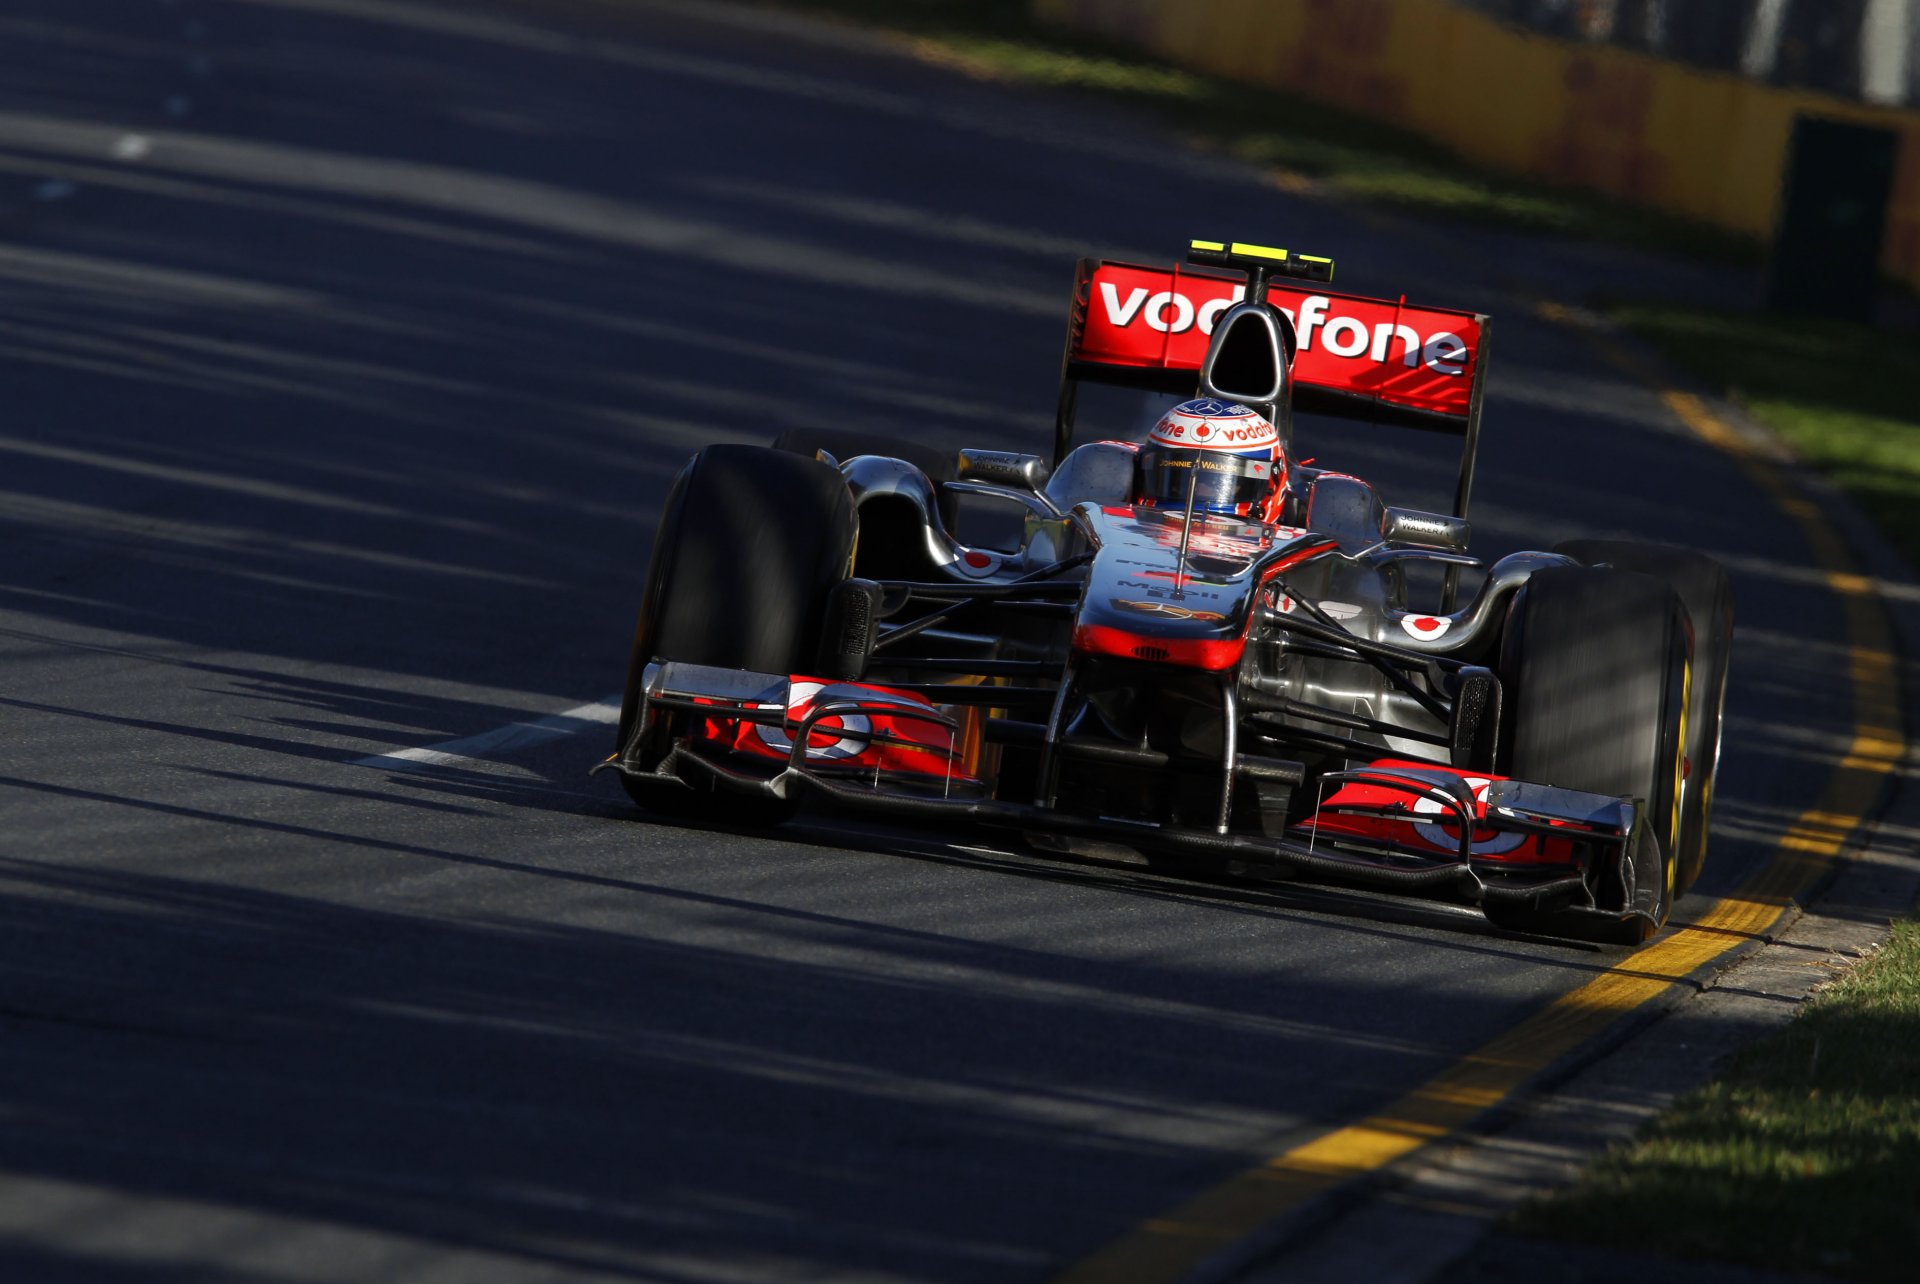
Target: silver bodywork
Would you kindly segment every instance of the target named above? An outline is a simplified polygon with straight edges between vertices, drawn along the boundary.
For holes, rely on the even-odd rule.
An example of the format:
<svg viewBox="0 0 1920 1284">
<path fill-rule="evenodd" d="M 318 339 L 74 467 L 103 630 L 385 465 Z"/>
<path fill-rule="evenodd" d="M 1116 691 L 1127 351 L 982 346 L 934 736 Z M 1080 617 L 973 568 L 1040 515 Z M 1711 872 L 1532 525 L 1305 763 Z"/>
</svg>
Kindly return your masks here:
<svg viewBox="0 0 1920 1284">
<path fill-rule="evenodd" d="M 1447 892 L 1478 903 L 1549 903 L 1608 921 L 1654 920 L 1659 854 L 1637 802 L 1491 778 L 1500 686 L 1491 669 L 1513 597 L 1536 571 L 1575 563 L 1553 553 L 1520 553 L 1486 566 L 1464 553 L 1464 523 L 1385 508 L 1364 481 L 1297 469 L 1302 492 L 1287 506 L 1301 526 L 1157 509 L 1127 503 L 1130 451 L 1107 442 L 1077 448 L 1048 477 L 1013 458 L 993 465 L 1015 485 L 966 476 L 939 484 L 903 460 L 868 454 L 839 463 L 860 517 L 853 572 L 832 594 L 823 636 L 846 642 L 812 677 L 711 671 L 664 655 L 643 667 L 623 748 L 608 762 L 638 791 L 735 791 L 792 800 L 804 794 L 883 814 L 1013 827 L 1044 843 L 1121 845 L 1202 860 L 1237 872 L 1357 878 L 1398 890 Z M 906 742 L 872 730 L 841 738 L 845 764 L 806 747 L 822 717 L 885 717 L 941 726 L 947 747 L 911 770 L 859 766 L 863 751 Z M 1464 607 L 1430 614 L 1409 603 L 1409 566 L 1464 570 L 1478 582 Z M 696 729 L 760 725 L 787 753 L 744 761 Z M 976 537 L 981 503 L 1017 521 L 1015 539 Z M 795 714 L 793 692 L 818 689 L 837 682 L 835 701 Z M 1562 848 L 1516 867 L 1501 856 L 1522 841 Z M 1376 829 L 1321 832 L 1324 824 L 1356 816 Z M 1390 801 L 1340 801 L 1341 791 L 1367 790 Z M 1596 889 L 1609 879 L 1615 908 L 1600 908 Z M 877 556 L 895 570 L 880 577 L 863 561 Z"/>
<path fill-rule="evenodd" d="M 1146 561 L 1189 576 L 1181 591 L 1158 592 L 1170 609 L 1200 610 L 1223 618 L 1191 628 L 1192 635 L 1227 637 L 1259 630 L 1262 614 L 1314 613 L 1358 639 L 1442 658 L 1481 657 L 1495 644 L 1513 595 L 1537 569 L 1574 564 L 1565 556 L 1541 552 L 1513 553 L 1488 566 L 1464 554 L 1467 524 L 1459 519 L 1385 507 L 1367 483 L 1343 474 L 1308 474 L 1300 502 L 1304 527 L 1272 527 L 1217 517 L 1196 517 L 1203 554 L 1189 550 L 1184 566 L 1176 548 L 1141 537 L 1135 522 L 1110 516 L 1115 509 L 1132 509 L 1123 490 L 1083 496 L 1074 485 L 1101 456 L 1131 455 L 1111 442 L 1079 446 L 1046 488 L 961 480 L 938 487 L 917 468 L 899 459 L 862 455 L 841 465 L 858 506 L 880 499 L 903 502 L 915 513 L 929 572 L 970 584 L 1006 584 L 1094 549 L 1078 618 L 1099 614 L 1098 601 L 1154 592 L 1138 575 Z M 1446 728 L 1427 706 L 1391 685 L 1373 665 L 1289 655 L 1283 646 L 1254 669 L 1265 691 L 1281 699 L 1324 707 L 1433 736 Z M 1017 554 L 970 545 L 947 530 L 940 490 L 1015 507 L 1026 524 Z M 1407 604 L 1405 567 L 1421 562 L 1461 568 L 1481 578 L 1471 600 L 1452 612 L 1422 611 Z M 1258 580 L 1263 556 L 1328 542 L 1332 545 L 1284 577 L 1285 588 Z M 1431 752 L 1432 744 L 1382 731 L 1374 739 L 1382 750 L 1416 756 Z M 1002 640 L 994 635 L 945 632 L 934 635 L 981 654 Z M 1244 564 L 1234 577 L 1217 573 L 1223 548 Z M 990 571 L 969 566 L 969 557 L 991 559 Z M 1184 520 L 1144 511 L 1178 529 Z M 1064 661 L 1065 637 L 1051 651 Z M 1044 472 L 1021 463 L 1036 480 Z"/>
</svg>

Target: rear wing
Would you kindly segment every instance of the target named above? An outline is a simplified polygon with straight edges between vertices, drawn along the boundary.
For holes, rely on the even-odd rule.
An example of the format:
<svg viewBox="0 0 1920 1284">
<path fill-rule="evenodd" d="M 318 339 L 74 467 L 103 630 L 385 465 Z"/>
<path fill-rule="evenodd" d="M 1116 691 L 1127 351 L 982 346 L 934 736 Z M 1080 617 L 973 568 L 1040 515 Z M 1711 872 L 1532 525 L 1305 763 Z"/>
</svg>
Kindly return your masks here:
<svg viewBox="0 0 1920 1284">
<path fill-rule="evenodd" d="M 1487 315 L 1332 292 L 1313 283 L 1271 280 L 1262 259 L 1286 260 L 1285 252 L 1235 245 L 1230 253 L 1216 243 L 1196 243 L 1194 259 L 1241 270 L 1288 323 L 1292 407 L 1305 412 L 1454 434 L 1462 438 L 1462 456 L 1453 515 L 1466 517 L 1476 458 L 1491 322 Z M 1175 265 L 1163 268 L 1084 258 L 1079 263 L 1073 290 L 1056 423 L 1056 464 L 1071 449 L 1078 385 L 1085 381 L 1193 397 L 1217 320 L 1248 291 L 1243 278 Z M 1313 258 L 1315 280 L 1330 279 L 1332 263 Z M 1308 275 L 1296 265 L 1287 276 Z"/>
</svg>

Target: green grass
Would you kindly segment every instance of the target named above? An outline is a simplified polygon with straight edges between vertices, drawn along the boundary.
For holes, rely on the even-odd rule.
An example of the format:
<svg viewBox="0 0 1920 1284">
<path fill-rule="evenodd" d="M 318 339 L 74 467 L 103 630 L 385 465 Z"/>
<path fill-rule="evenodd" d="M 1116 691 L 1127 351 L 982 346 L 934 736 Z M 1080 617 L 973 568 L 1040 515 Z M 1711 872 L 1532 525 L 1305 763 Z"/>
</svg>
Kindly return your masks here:
<svg viewBox="0 0 1920 1284">
<path fill-rule="evenodd" d="M 1746 1051 L 1724 1077 L 1657 1119 L 1633 1145 L 1603 1158 L 1567 1195 L 1533 1206 L 1518 1219 L 1522 1232 L 1655 1252 L 1873 1280 L 1911 1280 L 1920 1256 L 1920 919 L 1899 924 L 1887 949 L 1823 994 L 1784 1031 Z M 1609 315 L 1778 433 L 1850 495 L 1912 563 L 1920 565 L 1920 360 L 1915 335 L 1810 318 L 1632 303 L 1611 307 Z"/>
<path fill-rule="evenodd" d="M 1531 231 L 1616 241 L 1739 262 L 1758 262 L 1759 246 L 1730 233 L 1583 192 L 1510 177 L 1475 167 L 1441 146 L 1410 132 L 1317 102 L 1177 68 L 1136 49 L 1036 23 L 1029 15 L 1027 0 L 759 0 L 764 4 L 831 16 L 912 36 L 924 54 L 981 76 L 1026 84 L 1079 90 L 1144 109 L 1196 139 L 1277 171 L 1299 188 L 1351 203 L 1471 220 Z"/>
<path fill-rule="evenodd" d="M 1628 304 L 1615 307 L 1610 314 L 1679 366 L 1695 373 L 1794 445 L 1807 462 L 1826 472 L 1873 519 L 1913 565 L 1920 566 L 1920 392 L 1920 342 L 1915 334 L 1823 320 L 1761 313 L 1725 313 L 1660 304 Z"/>
<path fill-rule="evenodd" d="M 1671 1254 L 1876 1281 L 1911 1280 L 1920 1257 L 1920 919 L 1898 924 L 1886 948 L 1817 997 L 1786 1029 L 1743 1052 L 1722 1080 L 1687 1097 L 1629 1145 L 1606 1156 L 1567 1194 L 1524 1210 L 1517 1229 L 1529 1233 Z"/>
</svg>

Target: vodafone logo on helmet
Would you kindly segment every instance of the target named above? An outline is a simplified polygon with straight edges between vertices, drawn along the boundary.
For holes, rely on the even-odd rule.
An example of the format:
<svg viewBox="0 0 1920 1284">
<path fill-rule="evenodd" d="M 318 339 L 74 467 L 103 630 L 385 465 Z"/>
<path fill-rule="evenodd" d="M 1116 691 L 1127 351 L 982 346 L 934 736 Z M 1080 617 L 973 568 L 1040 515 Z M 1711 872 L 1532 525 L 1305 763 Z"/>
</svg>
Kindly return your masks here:
<svg viewBox="0 0 1920 1284">
<path fill-rule="evenodd" d="M 1397 357 L 1406 368 L 1422 367 L 1437 374 L 1453 377 L 1465 375 L 1470 345 L 1458 332 L 1443 329 L 1424 334 L 1403 322 L 1390 320 L 1370 324 L 1358 317 L 1333 311 L 1336 301 L 1327 295 L 1311 294 L 1299 299 L 1297 308 L 1279 305 L 1296 327 L 1301 352 L 1314 351 L 1316 346 L 1339 358 L 1365 358 L 1383 364 Z M 1221 314 L 1245 296 L 1244 286 L 1235 286 L 1228 295 L 1199 304 L 1179 289 L 1152 291 L 1142 285 L 1126 290 L 1111 280 L 1099 281 L 1097 291 L 1108 324 L 1122 330 L 1138 325 L 1163 334 L 1180 336 L 1197 328 L 1201 335 L 1210 336 Z"/>
<path fill-rule="evenodd" d="M 1278 446 L 1278 433 L 1274 425 L 1254 409 L 1229 402 L 1202 398 L 1184 402 L 1167 412 L 1149 433 L 1149 440 L 1160 444 L 1233 451 L 1245 451 Z"/>
</svg>

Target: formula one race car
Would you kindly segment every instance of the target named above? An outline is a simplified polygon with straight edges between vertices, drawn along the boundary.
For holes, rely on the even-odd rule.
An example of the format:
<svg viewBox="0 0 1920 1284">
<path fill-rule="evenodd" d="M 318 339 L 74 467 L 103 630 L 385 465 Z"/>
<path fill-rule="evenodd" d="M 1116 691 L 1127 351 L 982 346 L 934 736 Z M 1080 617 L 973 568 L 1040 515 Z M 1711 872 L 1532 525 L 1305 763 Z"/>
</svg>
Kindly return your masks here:
<svg viewBox="0 0 1920 1284">
<path fill-rule="evenodd" d="M 645 589 L 612 768 L 644 808 L 738 822 L 782 820 L 803 800 L 886 815 L 1005 827 L 1055 851 L 1118 846 L 1203 873 L 1320 879 L 1453 896 L 1508 929 L 1632 945 L 1655 933 L 1703 863 L 1733 631 L 1728 574 L 1706 556 L 1661 546 L 1585 541 L 1482 563 L 1465 552 L 1490 324 L 1481 315 L 1331 293 L 1331 261 L 1238 243 L 1194 242 L 1184 269 L 1083 260 L 1074 287 L 1053 458 L 965 449 L 953 460 L 918 444 L 836 433 L 789 433 L 772 447 L 712 445 L 695 454 L 669 490 Z M 1455 433 L 1464 444 L 1451 514 L 1387 507 L 1365 481 L 1295 462 L 1291 450 L 1296 410 Z M 1183 398 L 1139 441 L 1074 441 L 1082 389 L 1094 384 Z"/>
</svg>

